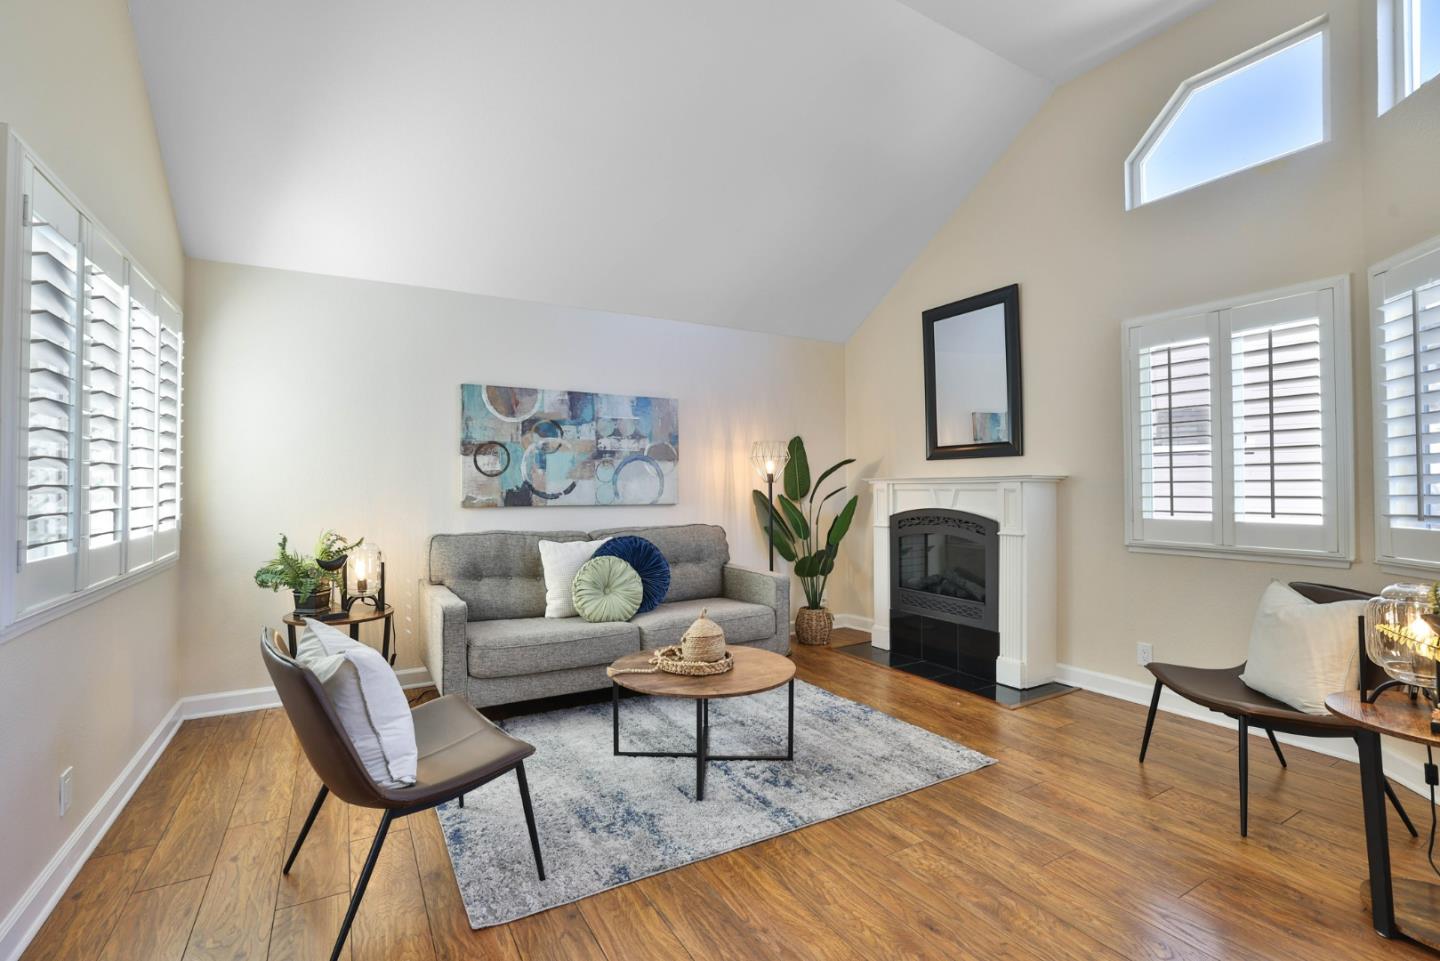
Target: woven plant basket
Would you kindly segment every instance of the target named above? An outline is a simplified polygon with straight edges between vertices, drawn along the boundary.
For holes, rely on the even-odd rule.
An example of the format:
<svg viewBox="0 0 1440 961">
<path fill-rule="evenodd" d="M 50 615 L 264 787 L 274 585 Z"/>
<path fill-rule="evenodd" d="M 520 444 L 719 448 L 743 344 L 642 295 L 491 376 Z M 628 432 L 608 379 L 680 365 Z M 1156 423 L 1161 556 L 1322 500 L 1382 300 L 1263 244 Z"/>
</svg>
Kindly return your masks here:
<svg viewBox="0 0 1440 961">
<path fill-rule="evenodd" d="M 685 661 L 698 662 L 714 662 L 724 657 L 726 645 L 724 631 L 720 626 L 708 617 L 708 609 L 702 609 L 701 615 L 685 632 L 681 639 L 680 647 Z"/>
<path fill-rule="evenodd" d="M 833 627 L 833 615 L 827 609 L 802 608 L 796 614 L 795 627 L 797 640 L 802 644 L 813 646 L 826 645 Z"/>
</svg>

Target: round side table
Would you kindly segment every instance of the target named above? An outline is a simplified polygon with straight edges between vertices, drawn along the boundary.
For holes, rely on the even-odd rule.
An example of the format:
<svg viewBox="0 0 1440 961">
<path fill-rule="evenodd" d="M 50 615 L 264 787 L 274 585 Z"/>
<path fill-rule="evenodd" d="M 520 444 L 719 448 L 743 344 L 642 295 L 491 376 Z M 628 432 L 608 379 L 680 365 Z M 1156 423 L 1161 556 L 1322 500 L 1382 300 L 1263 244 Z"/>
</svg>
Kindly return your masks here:
<svg viewBox="0 0 1440 961">
<path fill-rule="evenodd" d="M 1382 937 L 1409 940 L 1440 952 L 1440 885 L 1409 879 L 1392 880 L 1390 862 L 1384 776 L 1380 740 L 1382 734 L 1422 744 L 1440 746 L 1440 735 L 1430 733 L 1430 709 L 1427 703 L 1413 701 L 1397 690 L 1383 694 L 1373 703 L 1366 703 L 1357 691 L 1329 694 L 1324 701 L 1327 710 L 1356 724 L 1369 873 L 1368 887 L 1374 928 Z M 1397 910 L 1405 920 L 1397 922 Z"/>
<path fill-rule="evenodd" d="M 381 654 L 392 667 L 395 662 L 397 652 L 392 649 L 394 606 L 389 604 L 379 609 L 361 603 L 355 603 L 349 612 L 334 611 L 324 612 L 313 617 L 333 627 L 340 628 L 348 627 L 350 638 L 360 641 L 360 624 L 384 620 Z M 294 656 L 297 640 L 297 628 L 304 627 L 304 619 L 292 613 L 283 618 L 288 633 L 289 653 Z"/>
</svg>

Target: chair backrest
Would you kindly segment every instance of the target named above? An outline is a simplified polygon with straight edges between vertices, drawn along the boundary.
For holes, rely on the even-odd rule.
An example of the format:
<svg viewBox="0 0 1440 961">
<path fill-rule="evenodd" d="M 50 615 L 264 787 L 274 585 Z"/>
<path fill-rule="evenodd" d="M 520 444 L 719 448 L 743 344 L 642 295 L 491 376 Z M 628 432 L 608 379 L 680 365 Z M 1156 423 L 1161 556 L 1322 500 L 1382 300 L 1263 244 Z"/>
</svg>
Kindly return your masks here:
<svg viewBox="0 0 1440 961">
<path fill-rule="evenodd" d="M 1307 582 L 1291 582 L 1289 586 L 1298 593 L 1316 603 L 1328 603 L 1353 600 L 1368 600 L 1373 597 L 1373 593 L 1343 587 Z M 1388 679 L 1383 669 L 1371 660 L 1366 649 L 1366 635 L 1364 619 L 1360 617 L 1357 626 L 1360 671 L 1359 676 L 1359 689 L 1363 695 Z"/>
<path fill-rule="evenodd" d="M 262 656 L 290 722 L 310 763 L 324 785 L 343 801 L 359 806 L 385 808 L 394 806 L 392 798 L 371 779 L 318 680 L 312 672 L 281 652 L 276 635 L 267 630 L 262 633 L 261 646 Z"/>
</svg>

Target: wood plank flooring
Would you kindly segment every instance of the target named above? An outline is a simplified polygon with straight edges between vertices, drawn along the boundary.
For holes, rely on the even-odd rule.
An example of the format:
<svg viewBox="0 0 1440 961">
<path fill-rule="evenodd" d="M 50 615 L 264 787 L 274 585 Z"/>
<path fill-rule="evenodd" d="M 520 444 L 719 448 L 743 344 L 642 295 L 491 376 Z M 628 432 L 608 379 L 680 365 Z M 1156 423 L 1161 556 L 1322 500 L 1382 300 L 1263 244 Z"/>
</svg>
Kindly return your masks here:
<svg viewBox="0 0 1440 961">
<path fill-rule="evenodd" d="M 1234 735 L 1223 729 L 1162 714 L 1144 767 L 1136 762 L 1144 708 L 1082 692 L 1011 711 L 965 693 L 826 649 L 796 648 L 800 677 L 998 757 L 992 768 L 498 928 L 470 931 L 434 813 L 407 818 L 392 831 L 351 936 L 348 961 L 518 961 L 808 958 L 836 961 L 911 959 L 1037 959 L 1041 961 L 1420 958 L 1433 955 L 1374 935 L 1361 899 L 1365 863 L 1356 767 L 1288 747 L 1289 770 L 1281 770 L 1263 739 L 1251 743 L 1251 837 L 1237 837 Z M 328 800 L 289 878 L 279 868 L 319 786 L 282 713 L 271 711 L 186 722 L 22 957 L 24 961 L 306 961 L 327 958 L 377 821 L 373 813 Z M 1422 841 L 1412 841 L 1392 815 L 1392 847 L 1397 877 L 1431 878 Z M 1429 826 L 1423 799 L 1400 790 L 1415 822 Z M 864 636 L 840 631 L 836 642 L 855 642 Z"/>
</svg>

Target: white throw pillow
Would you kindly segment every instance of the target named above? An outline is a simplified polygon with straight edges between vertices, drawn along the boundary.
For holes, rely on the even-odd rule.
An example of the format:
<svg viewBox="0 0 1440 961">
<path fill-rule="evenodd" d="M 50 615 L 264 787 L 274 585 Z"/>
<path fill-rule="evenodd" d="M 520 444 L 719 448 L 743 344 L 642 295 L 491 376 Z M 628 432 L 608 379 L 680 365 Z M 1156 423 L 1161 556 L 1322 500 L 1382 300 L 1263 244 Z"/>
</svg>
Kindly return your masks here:
<svg viewBox="0 0 1440 961">
<path fill-rule="evenodd" d="M 308 617 L 298 642 L 295 660 L 316 674 L 344 728 L 374 782 L 390 788 L 412 786 L 416 781 L 418 752 L 409 703 L 392 668 L 376 650 L 354 640 L 332 626 Z"/>
<path fill-rule="evenodd" d="M 573 604 L 573 582 L 578 571 L 609 538 L 599 540 L 563 542 L 540 540 L 538 544 L 540 551 L 546 587 L 546 603 L 545 618 L 563 618 L 579 616 Z"/>
<path fill-rule="evenodd" d="M 1360 600 L 1316 604 L 1280 582 L 1272 582 L 1266 589 L 1253 621 L 1248 661 L 1241 679 L 1248 687 L 1306 713 L 1325 715 L 1324 698 L 1333 692 L 1357 690 L 1359 678 L 1357 619 L 1364 614 L 1365 602 Z"/>
</svg>

